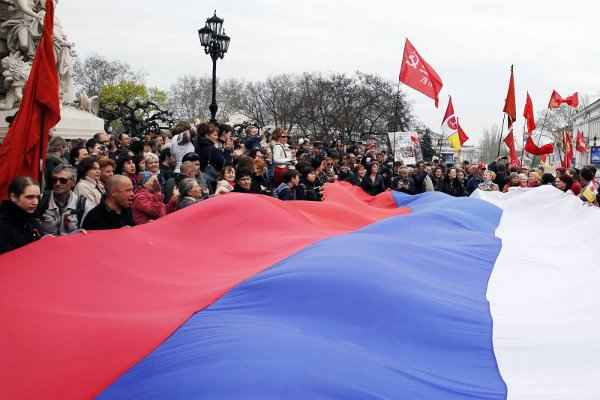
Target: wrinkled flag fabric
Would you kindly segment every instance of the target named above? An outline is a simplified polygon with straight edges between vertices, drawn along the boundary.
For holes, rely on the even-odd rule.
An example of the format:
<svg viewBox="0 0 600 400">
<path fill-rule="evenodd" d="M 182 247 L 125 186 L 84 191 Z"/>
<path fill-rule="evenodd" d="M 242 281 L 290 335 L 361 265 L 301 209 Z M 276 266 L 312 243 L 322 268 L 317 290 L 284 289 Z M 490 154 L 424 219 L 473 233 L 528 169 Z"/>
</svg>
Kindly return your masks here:
<svg viewBox="0 0 600 400">
<path fill-rule="evenodd" d="M 328 186 L 324 203 L 284 202 L 261 196 L 231 194 L 208 200 L 149 224 L 133 228 L 42 240 L 0 257 L 1 320 L 0 347 L 5 365 L 0 371 L 2 398 L 119 399 L 333 399 L 598 399 L 600 304 L 596 291 L 600 284 L 600 272 L 592 252 L 600 213 L 550 186 L 508 195 L 475 192 L 479 198 L 453 198 L 439 192 L 413 196 L 387 191 L 374 199 L 346 183 Z M 564 237 L 570 238 L 568 250 L 564 246 Z"/>
</svg>

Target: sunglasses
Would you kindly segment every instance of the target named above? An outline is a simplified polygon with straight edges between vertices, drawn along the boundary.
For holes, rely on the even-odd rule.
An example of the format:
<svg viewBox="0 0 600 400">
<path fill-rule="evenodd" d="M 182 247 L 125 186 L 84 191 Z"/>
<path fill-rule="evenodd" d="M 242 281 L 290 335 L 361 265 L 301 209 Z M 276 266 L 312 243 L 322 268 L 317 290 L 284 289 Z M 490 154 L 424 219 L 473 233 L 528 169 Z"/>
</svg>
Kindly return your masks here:
<svg viewBox="0 0 600 400">
<path fill-rule="evenodd" d="M 51 180 L 53 184 L 59 183 L 64 185 L 65 184 L 66 184 L 71 180 L 67 178 L 57 177 L 52 177 Z"/>
</svg>

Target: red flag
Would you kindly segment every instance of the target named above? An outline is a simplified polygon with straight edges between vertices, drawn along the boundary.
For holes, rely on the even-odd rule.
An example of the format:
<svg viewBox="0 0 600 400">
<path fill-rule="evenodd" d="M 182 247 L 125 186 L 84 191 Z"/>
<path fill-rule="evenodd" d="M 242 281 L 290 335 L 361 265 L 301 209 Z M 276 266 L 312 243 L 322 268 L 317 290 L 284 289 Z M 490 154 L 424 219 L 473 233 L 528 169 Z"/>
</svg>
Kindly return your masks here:
<svg viewBox="0 0 600 400">
<path fill-rule="evenodd" d="M 527 130 L 529 137 L 536 128 L 536 126 L 534 114 L 534 110 L 531 98 L 529 94 L 530 93 L 527 93 L 526 104 L 524 109 L 524 113 L 523 115 L 527 122 Z"/>
<path fill-rule="evenodd" d="M 466 142 L 470 139 L 469 138 L 465 131 L 463 129 L 457 117 L 458 129 L 458 135 L 461 146 Z"/>
<path fill-rule="evenodd" d="M 562 165 L 565 168 L 571 168 L 574 155 L 573 150 L 572 141 L 572 137 L 568 132 L 564 132 L 563 135 L 563 141 L 565 153 Z"/>
<path fill-rule="evenodd" d="M 578 108 L 579 104 L 578 92 L 576 92 L 570 96 L 563 99 L 557 91 L 553 90 L 549 103 L 548 108 L 559 108 L 562 104 L 566 104 L 573 108 Z"/>
<path fill-rule="evenodd" d="M 443 86 L 443 82 L 436 72 L 420 55 L 409 40 L 406 38 L 402 63 L 399 78 L 401 82 L 431 98 L 435 101 L 435 106 L 438 107 L 439 98 L 439 94 Z"/>
<path fill-rule="evenodd" d="M 570 96 L 567 97 L 564 101 L 567 105 L 573 108 L 578 108 L 579 104 L 579 102 L 578 93 L 576 92 Z"/>
<path fill-rule="evenodd" d="M 584 136 L 583 132 L 580 130 L 578 130 L 576 138 L 576 150 L 581 153 L 586 153 L 590 150 L 587 147 Z"/>
<path fill-rule="evenodd" d="M 531 137 L 532 136 L 529 136 L 526 143 L 525 150 L 526 151 L 531 154 L 540 156 L 544 156 L 548 154 L 553 154 L 554 150 L 553 144 L 547 144 L 540 147 L 536 145 Z"/>
<path fill-rule="evenodd" d="M 509 149 L 509 156 L 511 164 L 511 165 L 518 166 L 520 163 L 519 158 L 516 151 L 514 137 L 513 133 L 513 129 L 511 127 L 508 134 L 504 140 L 504 142 L 507 146 Z"/>
<path fill-rule="evenodd" d="M 511 66 L 511 73 L 508 91 L 505 101 L 505 105 L 503 111 L 503 112 L 507 114 L 508 118 L 508 125 L 510 128 L 516 120 L 516 110 L 515 91 L 514 74 L 513 70 L 513 66 Z"/>
<path fill-rule="evenodd" d="M 47 148 L 49 130 L 57 124 L 60 118 L 59 81 L 53 42 L 54 14 L 54 1 L 46 1 L 46 12 L 44 20 L 44 30 L 37 48 L 30 74 L 24 89 L 23 98 L 18 112 L 0 148 L 0 199 L 7 197 L 8 186 L 15 176 L 29 176 L 38 181 L 42 178 L 39 176 L 40 164 L 45 159 Z"/>
<path fill-rule="evenodd" d="M 411 140 L 414 145 L 420 145 L 420 139 L 418 135 L 418 133 L 414 132 L 413 131 L 410 135 Z"/>
</svg>

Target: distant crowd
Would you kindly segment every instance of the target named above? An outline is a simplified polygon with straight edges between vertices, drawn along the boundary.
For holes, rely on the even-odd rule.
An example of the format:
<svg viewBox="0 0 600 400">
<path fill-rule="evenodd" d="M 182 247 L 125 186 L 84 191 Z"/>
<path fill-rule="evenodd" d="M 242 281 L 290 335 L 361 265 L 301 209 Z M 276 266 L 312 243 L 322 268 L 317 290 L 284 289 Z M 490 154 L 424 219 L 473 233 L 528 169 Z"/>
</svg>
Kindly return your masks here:
<svg viewBox="0 0 600 400">
<path fill-rule="evenodd" d="M 16 177 L 9 189 L 9 198 L 0 205 L 0 253 L 17 248 L 48 235 L 58 236 L 101 229 L 111 229 L 144 224 L 209 198 L 234 192 L 272 196 L 284 201 L 296 200 L 321 201 L 325 184 L 343 180 L 359 187 L 372 196 L 390 189 L 412 195 L 432 191 L 443 192 L 456 197 L 468 196 L 476 190 L 508 192 L 513 187 L 529 188 L 544 185 L 552 185 L 590 205 L 598 206 L 598 183 L 595 177 L 597 169 L 591 165 L 580 169 L 556 169 L 553 173 L 543 168 L 510 167 L 506 158 L 499 158 L 490 164 L 463 162 L 457 165 L 444 165 L 437 160 L 409 165 L 394 160 L 374 145 L 343 146 L 300 139 L 291 146 L 287 131 L 278 128 L 266 135 L 251 125 L 235 136 L 231 126 L 205 122 L 195 126 L 181 121 L 168 133 L 148 134 L 141 138 L 132 138 L 125 134 L 112 135 L 101 133 L 86 141 L 68 141 L 56 136 L 50 138 L 44 178 L 41 186 L 28 177 Z"/>
</svg>

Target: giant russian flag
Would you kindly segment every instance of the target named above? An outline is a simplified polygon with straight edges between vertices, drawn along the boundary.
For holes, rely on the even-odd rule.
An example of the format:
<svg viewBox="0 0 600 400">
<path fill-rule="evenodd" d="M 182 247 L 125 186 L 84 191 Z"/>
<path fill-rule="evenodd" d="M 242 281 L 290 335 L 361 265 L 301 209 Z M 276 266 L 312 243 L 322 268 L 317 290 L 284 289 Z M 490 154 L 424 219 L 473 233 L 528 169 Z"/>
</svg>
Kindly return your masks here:
<svg viewBox="0 0 600 400">
<path fill-rule="evenodd" d="M 480 199 L 452 198 L 437 192 L 412 197 L 389 191 L 373 199 L 349 185 L 332 184 L 323 203 L 283 202 L 267 197 L 231 194 L 206 201 L 145 226 L 40 241 L 0 257 L 0 399 L 351 399 L 600 399 L 600 264 L 597 257 L 597 230 L 600 225 L 600 210 L 583 206 L 576 198 L 549 187 L 508 195 L 482 193 Z"/>
</svg>

